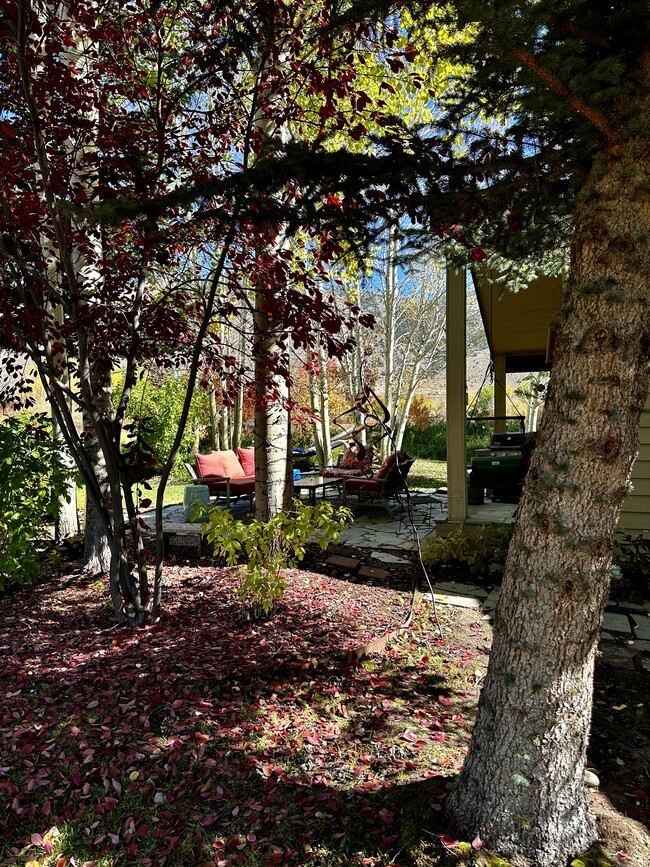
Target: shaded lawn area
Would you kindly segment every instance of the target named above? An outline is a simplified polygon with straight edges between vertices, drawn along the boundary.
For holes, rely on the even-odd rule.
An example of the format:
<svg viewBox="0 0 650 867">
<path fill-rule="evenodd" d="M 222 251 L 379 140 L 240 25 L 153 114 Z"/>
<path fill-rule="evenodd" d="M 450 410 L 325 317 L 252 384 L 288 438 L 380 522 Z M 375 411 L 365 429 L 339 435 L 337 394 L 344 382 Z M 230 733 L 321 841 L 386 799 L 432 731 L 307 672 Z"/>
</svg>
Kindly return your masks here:
<svg viewBox="0 0 650 867">
<path fill-rule="evenodd" d="M 1 725 L 0 730 L 0 863 L 53 865 L 178 864 L 255 865 L 400 864 L 397 815 L 410 783 L 422 779 L 434 806 L 445 797 L 441 777 L 454 774 L 462 762 L 468 735 L 466 725 L 476 698 L 475 682 L 486 668 L 488 640 L 482 625 L 461 609 L 443 612 L 447 622 L 464 617 L 467 641 L 441 640 L 423 604 L 417 624 L 380 655 L 356 664 L 346 654 L 402 624 L 408 611 L 409 594 L 351 583 L 308 572 L 290 571 L 286 596 L 270 622 L 250 625 L 242 621 L 233 572 L 206 564 L 168 566 L 164 622 L 137 632 L 113 628 L 106 583 L 64 574 L 4 599 L 0 638 Z"/>
</svg>

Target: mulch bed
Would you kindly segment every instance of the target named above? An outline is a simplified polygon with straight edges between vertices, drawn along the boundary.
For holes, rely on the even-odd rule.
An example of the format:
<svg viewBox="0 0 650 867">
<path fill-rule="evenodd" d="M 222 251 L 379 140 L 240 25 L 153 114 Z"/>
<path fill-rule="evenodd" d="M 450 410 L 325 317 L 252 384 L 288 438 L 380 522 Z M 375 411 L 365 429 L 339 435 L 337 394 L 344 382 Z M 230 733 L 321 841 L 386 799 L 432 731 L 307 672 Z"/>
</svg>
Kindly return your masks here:
<svg viewBox="0 0 650 867">
<path fill-rule="evenodd" d="M 489 626 L 473 611 L 442 606 L 443 640 L 426 605 L 420 608 L 413 626 L 379 653 L 358 663 L 354 651 L 400 628 L 410 610 L 411 590 L 420 573 L 415 554 L 402 554 L 405 564 L 383 564 L 391 578 L 369 582 L 355 573 L 324 574 L 323 561 L 335 552 L 374 566 L 370 550 L 333 545 L 326 553 L 311 547 L 302 568 L 287 573 L 287 594 L 269 621 L 249 624 L 242 615 L 234 571 L 214 565 L 214 560 L 172 557 L 166 568 L 165 611 L 161 624 L 133 631 L 115 628 L 105 580 L 87 579 L 75 563 L 64 564 L 55 575 L 4 598 L 0 637 L 0 865 L 23 865 L 30 861 L 53 867 L 122 863 L 204 865 L 414 865 L 400 842 L 401 812 L 417 797 L 425 797 L 431 830 L 437 818 L 443 846 L 454 842 L 444 824 L 445 780 L 461 767 L 490 644 Z M 644 867 L 649 858 L 644 828 L 627 820 L 649 821 L 650 678 L 646 672 L 621 673 L 600 662 L 596 672 L 595 708 L 590 761 L 601 777 L 601 789 L 592 795 L 610 863 Z"/>
</svg>

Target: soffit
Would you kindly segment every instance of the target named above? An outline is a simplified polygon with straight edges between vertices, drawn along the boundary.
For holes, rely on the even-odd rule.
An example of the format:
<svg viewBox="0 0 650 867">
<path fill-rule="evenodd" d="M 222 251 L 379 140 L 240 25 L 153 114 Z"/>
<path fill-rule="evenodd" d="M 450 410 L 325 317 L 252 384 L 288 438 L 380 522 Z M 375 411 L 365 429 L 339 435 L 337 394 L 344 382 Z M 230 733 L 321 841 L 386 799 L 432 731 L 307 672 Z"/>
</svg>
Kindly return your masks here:
<svg viewBox="0 0 650 867">
<path fill-rule="evenodd" d="M 492 272 L 473 270 L 472 276 L 488 342 L 493 355 L 502 354 L 506 356 L 527 356 L 538 358 L 546 355 L 549 328 L 556 320 L 562 305 L 562 277 L 542 277 L 530 282 L 526 288 L 516 293 L 505 291 L 494 279 Z"/>
</svg>

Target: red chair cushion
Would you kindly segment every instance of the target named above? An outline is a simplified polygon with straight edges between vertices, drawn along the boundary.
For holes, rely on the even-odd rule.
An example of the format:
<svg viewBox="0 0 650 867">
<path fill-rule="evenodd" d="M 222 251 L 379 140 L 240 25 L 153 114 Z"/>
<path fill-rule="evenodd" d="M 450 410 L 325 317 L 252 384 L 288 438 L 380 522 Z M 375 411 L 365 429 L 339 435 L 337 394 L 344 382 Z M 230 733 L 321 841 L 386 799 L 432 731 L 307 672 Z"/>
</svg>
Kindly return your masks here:
<svg viewBox="0 0 650 867">
<path fill-rule="evenodd" d="M 254 448 L 238 448 L 237 453 L 238 459 L 246 476 L 255 476 L 255 463 Z"/>
<path fill-rule="evenodd" d="M 397 460 L 397 453 L 392 453 L 386 458 L 379 468 L 375 474 L 375 477 L 379 479 L 383 479 L 388 473 L 390 469 Z"/>
<path fill-rule="evenodd" d="M 207 455 L 196 453 L 195 458 L 197 474 L 199 478 L 203 478 L 207 476 L 224 476 L 233 479 L 242 478 L 246 475 L 237 457 L 233 451 L 229 450 L 223 451 L 214 451 Z"/>
<path fill-rule="evenodd" d="M 375 474 L 375 478 L 385 478 L 393 465 L 399 460 L 399 467 L 412 457 L 405 451 L 401 451 L 399 452 L 390 454 L 384 461 Z M 402 475 L 406 475 L 403 472 Z"/>
<path fill-rule="evenodd" d="M 255 481 L 249 478 L 230 479 L 230 492 L 232 496 L 237 496 L 254 492 L 255 490 Z M 201 478 L 201 483 L 207 485 L 210 493 L 226 492 L 228 488 L 228 481 L 223 479 L 212 479 L 208 477 Z"/>
<path fill-rule="evenodd" d="M 381 480 L 376 478 L 370 479 L 358 478 L 345 478 L 345 485 L 347 491 L 365 491 L 377 493 L 381 493 L 383 490 L 383 484 Z"/>
</svg>

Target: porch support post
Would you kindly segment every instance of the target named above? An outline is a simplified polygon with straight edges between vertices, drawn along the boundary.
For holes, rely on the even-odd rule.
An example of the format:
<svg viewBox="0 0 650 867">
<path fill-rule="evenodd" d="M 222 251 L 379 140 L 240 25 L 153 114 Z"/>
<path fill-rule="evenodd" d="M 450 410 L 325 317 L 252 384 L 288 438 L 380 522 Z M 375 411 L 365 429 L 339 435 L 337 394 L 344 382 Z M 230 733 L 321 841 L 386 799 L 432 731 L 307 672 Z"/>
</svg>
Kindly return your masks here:
<svg viewBox="0 0 650 867">
<path fill-rule="evenodd" d="M 446 363 L 447 462 L 448 518 L 450 522 L 464 522 L 468 515 L 467 500 L 466 410 L 466 269 L 454 269 L 448 265 L 446 273 L 446 314 L 447 318 Z"/>
<path fill-rule="evenodd" d="M 499 353 L 494 355 L 493 359 L 494 363 L 494 416 L 506 416 L 506 359 L 504 353 Z M 506 421 L 495 421 L 494 429 L 496 433 L 501 433 L 506 431 Z"/>
</svg>

